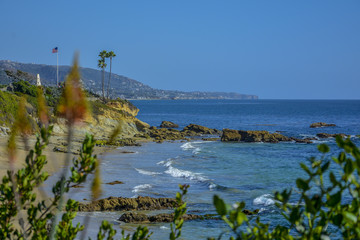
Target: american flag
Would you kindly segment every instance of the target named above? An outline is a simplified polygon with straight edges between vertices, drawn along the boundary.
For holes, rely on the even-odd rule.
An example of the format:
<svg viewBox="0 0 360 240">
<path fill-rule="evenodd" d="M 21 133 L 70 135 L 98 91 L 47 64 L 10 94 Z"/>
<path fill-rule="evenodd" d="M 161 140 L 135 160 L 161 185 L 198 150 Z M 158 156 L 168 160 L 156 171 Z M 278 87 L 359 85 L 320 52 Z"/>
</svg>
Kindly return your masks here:
<svg viewBox="0 0 360 240">
<path fill-rule="evenodd" d="M 56 47 L 52 49 L 52 53 L 57 53 L 58 51 L 58 47 Z"/>
</svg>

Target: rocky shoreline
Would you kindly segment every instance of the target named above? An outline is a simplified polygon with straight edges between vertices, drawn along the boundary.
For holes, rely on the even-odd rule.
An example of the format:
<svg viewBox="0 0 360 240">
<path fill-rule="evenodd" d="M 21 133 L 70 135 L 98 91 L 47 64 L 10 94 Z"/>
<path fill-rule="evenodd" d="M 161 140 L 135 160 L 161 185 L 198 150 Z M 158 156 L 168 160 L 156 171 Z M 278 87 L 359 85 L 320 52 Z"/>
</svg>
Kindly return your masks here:
<svg viewBox="0 0 360 240">
<path fill-rule="evenodd" d="M 317 133 L 315 137 L 299 138 L 286 136 L 277 131 L 273 133 L 263 130 L 245 130 L 223 129 L 224 130 L 213 129 L 203 126 L 195 124 L 189 124 L 181 130 L 178 129 L 179 125 L 169 121 L 163 121 L 159 127 L 152 126 L 134 135 L 133 140 L 145 140 L 154 141 L 160 143 L 167 141 L 184 140 L 189 141 L 193 139 L 199 139 L 200 136 L 203 141 L 212 141 L 233 142 L 245 142 L 249 143 L 254 142 L 277 143 L 282 142 L 290 142 L 310 144 L 315 140 L 340 136 L 344 138 L 350 136 L 343 133 L 335 133 L 331 134 L 327 133 Z M 310 124 L 310 128 L 337 126 L 334 124 L 329 124 L 321 122 Z"/>
</svg>

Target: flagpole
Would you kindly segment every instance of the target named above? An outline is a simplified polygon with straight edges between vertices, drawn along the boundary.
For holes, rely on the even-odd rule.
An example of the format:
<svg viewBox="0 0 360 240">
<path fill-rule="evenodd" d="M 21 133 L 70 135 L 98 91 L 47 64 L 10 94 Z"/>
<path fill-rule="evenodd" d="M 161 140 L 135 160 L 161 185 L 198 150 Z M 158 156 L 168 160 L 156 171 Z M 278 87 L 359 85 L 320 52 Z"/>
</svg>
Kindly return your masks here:
<svg viewBox="0 0 360 240">
<path fill-rule="evenodd" d="M 57 80 L 56 78 L 57 82 L 57 88 L 59 86 L 58 81 L 58 50 L 57 52 Z"/>
</svg>

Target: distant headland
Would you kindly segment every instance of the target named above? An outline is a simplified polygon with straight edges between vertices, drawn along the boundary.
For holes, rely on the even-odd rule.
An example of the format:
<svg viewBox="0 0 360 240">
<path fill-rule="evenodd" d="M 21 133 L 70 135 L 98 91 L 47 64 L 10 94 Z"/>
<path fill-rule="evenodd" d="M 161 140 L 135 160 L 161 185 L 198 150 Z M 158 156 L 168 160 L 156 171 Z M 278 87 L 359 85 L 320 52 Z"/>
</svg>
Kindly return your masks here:
<svg viewBox="0 0 360 240">
<path fill-rule="evenodd" d="M 130 78 L 113 73 L 112 76 L 111 91 L 111 97 L 115 98 L 119 97 L 124 99 L 147 100 L 162 99 L 166 100 L 189 99 L 234 99 L 255 100 L 259 97 L 255 95 L 250 95 L 231 92 L 203 92 L 199 91 L 187 92 L 172 90 L 166 90 L 156 89 Z M 9 60 L 0 60 L 0 84 L 8 84 L 11 80 L 6 72 L 7 71 L 20 71 L 28 73 L 34 76 L 34 80 L 37 74 L 40 74 L 42 84 L 48 86 L 52 86 L 56 85 L 56 66 L 41 64 L 34 64 L 14 62 Z M 99 70 L 88 68 L 81 68 L 81 79 L 86 89 L 92 92 L 100 95 L 101 91 L 101 71 Z M 70 66 L 59 66 L 59 80 L 63 81 L 70 69 Z M 105 73 L 108 77 L 108 72 Z"/>
</svg>

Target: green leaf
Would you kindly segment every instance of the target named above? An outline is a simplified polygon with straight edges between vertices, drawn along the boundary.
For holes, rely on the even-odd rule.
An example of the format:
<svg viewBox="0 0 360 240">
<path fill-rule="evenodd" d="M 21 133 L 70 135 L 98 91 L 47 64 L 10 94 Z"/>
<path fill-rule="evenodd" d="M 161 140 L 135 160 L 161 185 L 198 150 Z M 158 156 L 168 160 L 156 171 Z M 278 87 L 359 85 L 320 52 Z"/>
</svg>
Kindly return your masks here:
<svg viewBox="0 0 360 240">
<path fill-rule="evenodd" d="M 225 216 L 227 213 L 227 209 L 226 205 L 223 200 L 216 195 L 214 195 L 213 200 L 213 202 L 215 206 L 217 213 L 221 216 Z"/>
<path fill-rule="evenodd" d="M 299 177 L 296 181 L 296 183 L 298 188 L 303 190 L 304 191 L 308 190 L 309 188 L 309 187 L 308 183 L 304 180 L 300 178 Z"/>
<path fill-rule="evenodd" d="M 248 220 L 246 215 L 244 213 L 240 212 L 241 213 L 238 213 L 236 221 L 237 221 L 238 225 L 242 225 L 243 223 L 243 222 Z"/>
<path fill-rule="evenodd" d="M 340 203 L 341 201 L 341 196 L 342 192 L 340 191 L 330 196 L 329 200 L 327 201 L 327 205 L 331 206 L 332 207 L 333 207 Z"/>
<path fill-rule="evenodd" d="M 300 163 L 301 168 L 309 174 L 307 175 L 312 175 L 310 170 L 309 169 L 304 163 Z"/>
<path fill-rule="evenodd" d="M 347 220 L 349 222 L 355 223 L 357 222 L 357 218 L 356 215 L 355 215 L 352 213 L 348 212 L 344 212 L 343 215 L 346 221 Z"/>
<path fill-rule="evenodd" d="M 330 165 L 330 161 L 328 161 L 321 167 L 321 171 L 324 172 L 328 169 Z"/>
<path fill-rule="evenodd" d="M 296 207 L 291 211 L 290 216 L 290 222 L 294 224 L 295 223 L 300 219 L 300 216 L 299 207 Z"/>
<path fill-rule="evenodd" d="M 311 200 L 306 196 L 304 196 L 305 204 L 306 211 L 310 213 L 315 214 L 316 212 L 316 210 Z"/>
<path fill-rule="evenodd" d="M 321 144 L 317 146 L 319 151 L 323 153 L 325 153 L 329 152 L 330 148 L 329 149 L 328 145 L 324 144 Z"/>
<path fill-rule="evenodd" d="M 330 180 L 333 184 L 335 187 L 338 183 L 334 174 L 332 173 L 334 172 L 330 172 L 329 176 Z"/>
<path fill-rule="evenodd" d="M 349 175 L 354 171 L 354 167 L 352 162 L 349 158 L 347 161 L 346 159 L 346 163 L 344 168 L 345 174 Z"/>
<path fill-rule="evenodd" d="M 341 163 L 344 162 L 345 162 L 346 158 L 346 154 L 343 152 L 341 152 L 338 157 L 338 159 Z"/>
</svg>

